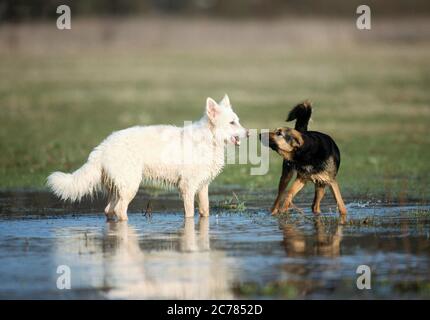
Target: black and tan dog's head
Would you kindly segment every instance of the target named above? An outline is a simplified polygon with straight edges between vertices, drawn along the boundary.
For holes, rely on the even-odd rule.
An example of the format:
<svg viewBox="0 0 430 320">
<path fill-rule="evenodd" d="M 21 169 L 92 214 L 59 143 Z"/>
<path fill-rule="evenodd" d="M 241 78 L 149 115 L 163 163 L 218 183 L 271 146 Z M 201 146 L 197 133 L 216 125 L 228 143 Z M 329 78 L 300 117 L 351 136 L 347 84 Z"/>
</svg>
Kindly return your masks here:
<svg viewBox="0 0 430 320">
<path fill-rule="evenodd" d="M 275 151 L 281 155 L 287 160 L 292 160 L 293 157 L 296 150 L 300 148 L 304 143 L 303 137 L 301 133 L 297 130 L 286 127 L 281 127 L 267 133 L 260 134 L 260 139 L 262 140 L 263 144 L 267 146 L 267 142 L 270 148 Z"/>
</svg>

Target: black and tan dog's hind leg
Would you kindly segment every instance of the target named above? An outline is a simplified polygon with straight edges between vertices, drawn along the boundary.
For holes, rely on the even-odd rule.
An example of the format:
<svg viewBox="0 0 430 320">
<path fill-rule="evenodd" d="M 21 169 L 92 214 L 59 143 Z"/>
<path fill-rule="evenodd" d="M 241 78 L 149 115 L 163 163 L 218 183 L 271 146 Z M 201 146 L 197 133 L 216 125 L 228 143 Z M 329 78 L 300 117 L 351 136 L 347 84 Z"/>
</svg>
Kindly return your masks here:
<svg viewBox="0 0 430 320">
<path fill-rule="evenodd" d="M 313 202 L 312 207 L 312 212 L 315 214 L 319 214 L 321 213 L 320 204 L 325 194 L 325 185 L 320 183 L 315 183 L 315 193 Z"/>
<path fill-rule="evenodd" d="M 283 205 L 280 211 L 281 213 L 286 212 L 287 212 L 290 207 L 291 205 L 292 207 L 292 202 L 296 194 L 305 186 L 306 182 L 305 180 L 299 177 L 297 177 L 295 181 L 293 183 L 291 187 L 288 191 Z"/>
<path fill-rule="evenodd" d="M 340 192 L 340 189 L 338 184 L 336 180 L 333 180 L 330 184 L 331 189 L 334 197 L 335 197 L 340 214 L 345 217 L 347 213 L 347 210 Z"/>
<path fill-rule="evenodd" d="M 292 168 L 290 163 L 286 160 L 284 160 L 283 163 L 282 170 L 282 174 L 279 182 L 278 189 L 278 193 L 276 199 L 272 208 L 271 213 L 273 215 L 280 213 L 280 208 L 281 202 L 285 197 L 286 193 L 286 189 L 294 173 L 294 171 Z"/>
</svg>

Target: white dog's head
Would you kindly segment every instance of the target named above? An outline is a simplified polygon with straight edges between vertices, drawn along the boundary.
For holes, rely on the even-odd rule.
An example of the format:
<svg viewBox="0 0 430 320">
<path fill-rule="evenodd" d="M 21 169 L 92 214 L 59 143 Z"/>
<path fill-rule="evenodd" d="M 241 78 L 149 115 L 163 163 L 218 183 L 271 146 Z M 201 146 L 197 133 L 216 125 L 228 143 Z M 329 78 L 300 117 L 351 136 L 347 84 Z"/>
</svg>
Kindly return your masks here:
<svg viewBox="0 0 430 320">
<path fill-rule="evenodd" d="M 213 126 L 215 130 L 216 138 L 224 140 L 225 143 L 231 143 L 236 145 L 240 145 L 240 139 L 245 138 L 249 136 L 249 131 L 240 125 L 238 116 L 234 112 L 230 103 L 229 97 L 226 94 L 220 103 L 218 103 L 211 98 L 207 98 L 206 107 L 206 114 L 210 122 Z"/>
</svg>

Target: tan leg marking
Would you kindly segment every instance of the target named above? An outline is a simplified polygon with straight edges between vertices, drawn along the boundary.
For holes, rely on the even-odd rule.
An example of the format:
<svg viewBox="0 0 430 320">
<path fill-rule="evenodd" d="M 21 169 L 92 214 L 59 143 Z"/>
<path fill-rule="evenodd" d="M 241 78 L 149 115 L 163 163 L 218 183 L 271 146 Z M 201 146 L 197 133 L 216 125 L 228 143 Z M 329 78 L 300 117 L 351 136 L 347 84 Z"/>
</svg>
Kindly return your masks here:
<svg viewBox="0 0 430 320">
<path fill-rule="evenodd" d="M 345 215 L 347 214 L 347 210 L 345 206 L 344 202 L 341 195 L 339 187 L 337 181 L 333 181 L 330 185 L 332 192 L 335 198 L 341 215 Z"/>
<path fill-rule="evenodd" d="M 324 196 L 325 192 L 325 186 L 321 184 L 316 183 L 315 186 L 315 193 L 313 202 L 312 207 L 312 212 L 316 214 L 317 214 L 321 213 L 320 204 L 320 203 Z"/>
<path fill-rule="evenodd" d="M 275 201 L 271 211 L 272 215 L 276 215 L 279 211 L 281 202 L 285 195 L 285 191 L 295 171 L 291 169 L 288 164 L 284 160 L 282 170 L 282 175 L 279 182 L 278 189 L 278 194 Z"/>
<path fill-rule="evenodd" d="M 292 203 L 292 201 L 295 196 L 305 185 L 305 181 L 298 177 L 293 183 L 287 194 L 284 204 L 281 210 L 281 212 L 285 212 L 288 210 Z"/>
</svg>

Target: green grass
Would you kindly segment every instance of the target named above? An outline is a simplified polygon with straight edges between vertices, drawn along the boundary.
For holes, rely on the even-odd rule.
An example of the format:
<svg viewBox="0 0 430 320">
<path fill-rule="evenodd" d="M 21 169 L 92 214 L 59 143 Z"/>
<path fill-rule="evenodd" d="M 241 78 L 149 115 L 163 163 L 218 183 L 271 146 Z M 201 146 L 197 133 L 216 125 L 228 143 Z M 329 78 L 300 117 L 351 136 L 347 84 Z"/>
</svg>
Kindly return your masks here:
<svg viewBox="0 0 430 320">
<path fill-rule="evenodd" d="M 219 201 L 213 207 L 216 209 L 226 210 L 230 210 L 238 212 L 242 212 L 246 210 L 246 202 L 240 200 L 235 192 L 232 192 L 232 197 L 230 198 Z"/>
<path fill-rule="evenodd" d="M 212 50 L 173 50 L 161 49 L 142 51 L 136 50 L 110 51 L 90 50 L 75 54 L 57 54 L 53 48 L 51 54 L 40 55 L 23 51 L 16 54 L 0 53 L 0 188 L 43 187 L 47 175 L 54 170 L 73 171 L 83 163 L 91 150 L 112 131 L 138 124 L 142 125 L 164 123 L 181 125 L 183 121 L 197 119 L 202 115 L 205 97 L 220 98 L 227 91 L 244 127 L 253 128 L 271 128 L 282 125 L 289 108 L 299 101 L 309 97 L 315 105 L 311 129 L 325 132 L 333 136 L 340 146 L 342 158 L 339 180 L 344 193 L 350 197 L 371 197 L 384 200 L 429 199 L 430 157 L 430 64 L 428 58 L 429 46 L 423 45 L 369 44 L 307 50 L 293 47 L 269 48 L 260 47 L 244 52 L 236 48 L 229 51 L 221 46 Z M 229 165 L 215 181 L 214 186 L 238 185 L 245 189 L 276 188 L 282 163 L 279 156 L 271 152 L 270 172 L 263 176 L 250 176 L 249 165 Z"/>
</svg>

